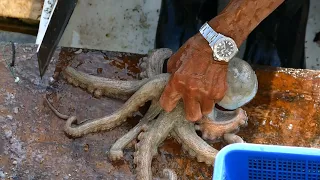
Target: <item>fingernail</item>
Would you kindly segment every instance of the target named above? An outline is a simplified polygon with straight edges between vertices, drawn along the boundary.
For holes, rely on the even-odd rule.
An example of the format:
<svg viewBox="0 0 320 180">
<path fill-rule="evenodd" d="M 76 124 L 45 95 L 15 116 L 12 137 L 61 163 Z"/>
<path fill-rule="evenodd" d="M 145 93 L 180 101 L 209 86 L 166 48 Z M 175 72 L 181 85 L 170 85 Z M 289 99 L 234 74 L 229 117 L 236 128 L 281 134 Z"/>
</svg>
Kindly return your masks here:
<svg viewBox="0 0 320 180">
<path fill-rule="evenodd" d="M 186 118 L 188 121 L 195 122 L 201 119 L 202 116 L 198 117 L 200 116 L 193 116 L 187 115 Z"/>
</svg>

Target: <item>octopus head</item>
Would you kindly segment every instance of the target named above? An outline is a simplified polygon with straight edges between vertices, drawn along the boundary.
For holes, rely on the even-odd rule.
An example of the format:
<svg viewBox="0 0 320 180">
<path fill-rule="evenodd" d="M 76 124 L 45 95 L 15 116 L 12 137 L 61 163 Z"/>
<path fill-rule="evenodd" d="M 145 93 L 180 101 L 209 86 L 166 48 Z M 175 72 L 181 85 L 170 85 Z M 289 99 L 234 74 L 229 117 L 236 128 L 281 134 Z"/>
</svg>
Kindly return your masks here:
<svg viewBox="0 0 320 180">
<path fill-rule="evenodd" d="M 196 128 L 202 132 L 202 138 L 208 140 L 215 141 L 222 137 L 233 137 L 233 140 L 228 139 L 227 141 L 231 141 L 242 142 L 234 134 L 238 132 L 241 126 L 247 126 L 247 121 L 248 119 L 245 111 L 242 109 L 240 107 L 250 102 L 255 96 L 257 92 L 258 86 L 257 76 L 251 67 L 248 63 L 238 58 L 233 58 L 229 63 L 227 76 L 227 80 L 228 88 L 224 97 L 221 101 L 216 104 L 219 105 L 215 107 L 210 114 L 206 116 L 197 123 Z M 233 134 L 235 136 L 229 136 Z"/>
</svg>

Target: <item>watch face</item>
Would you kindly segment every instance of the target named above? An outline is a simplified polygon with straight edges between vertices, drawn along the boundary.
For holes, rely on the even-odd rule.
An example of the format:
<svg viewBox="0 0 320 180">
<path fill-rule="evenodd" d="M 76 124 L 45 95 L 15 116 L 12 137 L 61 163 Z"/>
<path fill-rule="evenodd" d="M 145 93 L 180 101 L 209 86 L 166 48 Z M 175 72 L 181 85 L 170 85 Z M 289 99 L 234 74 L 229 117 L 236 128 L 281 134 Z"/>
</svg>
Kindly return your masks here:
<svg viewBox="0 0 320 180">
<path fill-rule="evenodd" d="M 221 38 L 215 43 L 213 51 L 214 52 L 214 56 L 220 60 L 229 60 L 237 53 L 238 49 L 234 41 L 230 38 Z"/>
</svg>

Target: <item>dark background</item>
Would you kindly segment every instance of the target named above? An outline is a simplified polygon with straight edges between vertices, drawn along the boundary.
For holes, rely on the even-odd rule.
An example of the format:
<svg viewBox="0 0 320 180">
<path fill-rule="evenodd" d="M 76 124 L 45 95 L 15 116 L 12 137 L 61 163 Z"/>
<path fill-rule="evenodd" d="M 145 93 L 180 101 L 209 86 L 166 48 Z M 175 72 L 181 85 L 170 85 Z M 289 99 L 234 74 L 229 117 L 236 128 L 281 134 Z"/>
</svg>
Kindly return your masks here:
<svg viewBox="0 0 320 180">
<path fill-rule="evenodd" d="M 258 25 L 251 34 L 247 37 L 245 52 L 242 58 L 251 64 L 274 66 L 275 67 L 298 68 L 305 69 L 305 58 L 304 54 L 305 34 L 309 8 L 309 0 L 287 0 Z M 198 32 L 198 30 L 204 22 L 208 21 L 218 14 L 218 0 L 163 0 L 161 8 L 156 40 L 156 48 L 170 48 L 175 51 L 189 38 Z"/>
</svg>

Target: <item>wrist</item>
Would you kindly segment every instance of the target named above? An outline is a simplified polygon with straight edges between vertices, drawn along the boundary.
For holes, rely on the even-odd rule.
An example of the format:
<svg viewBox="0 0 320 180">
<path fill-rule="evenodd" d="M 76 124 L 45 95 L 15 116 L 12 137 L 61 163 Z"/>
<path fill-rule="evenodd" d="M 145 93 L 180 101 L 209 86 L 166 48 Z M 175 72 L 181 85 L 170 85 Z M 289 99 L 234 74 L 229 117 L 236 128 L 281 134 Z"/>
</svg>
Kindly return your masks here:
<svg viewBox="0 0 320 180">
<path fill-rule="evenodd" d="M 261 0 L 256 0 L 253 3 L 252 0 L 231 0 L 225 9 L 217 16 L 209 21 L 208 23 L 215 31 L 231 38 L 235 41 L 239 48 L 243 42 L 257 25 L 276 9 L 284 0 L 267 0 L 269 1 Z"/>
<path fill-rule="evenodd" d="M 212 28 L 218 33 L 222 34 L 233 39 L 237 45 L 238 49 L 247 35 L 247 33 L 245 32 L 241 33 L 237 33 L 242 28 L 236 23 L 231 22 L 234 14 L 230 12 L 228 15 L 224 14 L 217 16 L 209 21 L 208 23 L 210 26 Z"/>
<path fill-rule="evenodd" d="M 211 59 L 211 63 L 214 64 L 224 65 L 228 65 L 228 62 L 224 61 L 220 61 L 216 59 L 214 59 L 212 49 L 209 44 L 207 40 L 198 32 L 193 38 L 195 38 L 196 41 L 198 46 L 199 46 L 199 49 L 206 54 L 210 54 L 213 59 L 212 61 Z"/>
</svg>

